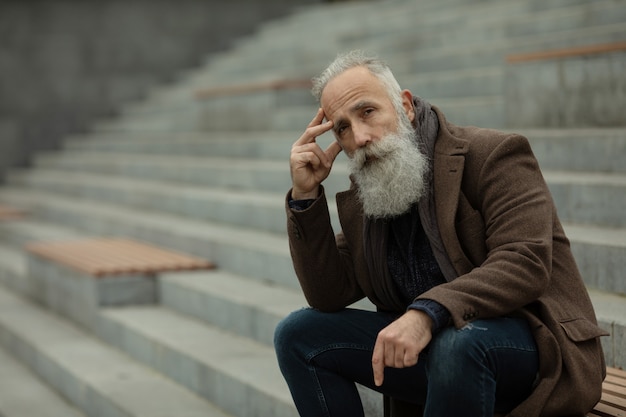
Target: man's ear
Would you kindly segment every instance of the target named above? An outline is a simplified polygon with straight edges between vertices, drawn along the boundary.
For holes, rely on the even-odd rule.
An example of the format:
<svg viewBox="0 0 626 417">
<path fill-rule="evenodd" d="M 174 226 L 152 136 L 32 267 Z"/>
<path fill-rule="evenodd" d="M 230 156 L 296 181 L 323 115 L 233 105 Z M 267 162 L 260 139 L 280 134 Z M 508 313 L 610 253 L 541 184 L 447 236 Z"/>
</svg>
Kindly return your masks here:
<svg viewBox="0 0 626 417">
<path fill-rule="evenodd" d="M 402 104 L 406 114 L 411 122 L 413 123 L 415 118 L 415 111 L 413 101 L 413 94 L 408 90 L 406 89 L 401 92 Z"/>
</svg>

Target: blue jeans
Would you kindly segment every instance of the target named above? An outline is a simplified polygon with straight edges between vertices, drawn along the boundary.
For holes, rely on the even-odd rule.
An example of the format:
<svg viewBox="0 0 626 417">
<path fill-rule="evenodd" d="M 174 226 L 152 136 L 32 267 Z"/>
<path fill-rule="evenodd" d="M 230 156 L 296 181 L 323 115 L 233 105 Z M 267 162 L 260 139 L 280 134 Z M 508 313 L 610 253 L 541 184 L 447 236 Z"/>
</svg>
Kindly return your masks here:
<svg viewBox="0 0 626 417">
<path fill-rule="evenodd" d="M 500 318 L 475 321 L 460 330 L 448 327 L 435 334 L 431 342 L 421 354 L 415 366 L 401 369 L 385 368 L 384 384 L 380 388 L 374 385 L 371 360 L 374 345 L 378 332 L 392 322 L 397 317 L 391 314 L 350 309 L 330 314 L 307 308 L 292 313 L 280 322 L 275 331 L 274 342 L 280 368 L 288 384 L 300 416 L 363 416 L 364 412 L 355 382 L 392 397 L 413 403 L 424 405 L 424 417 L 483 416 L 493 417 L 494 412 L 510 411 L 531 393 L 538 369 L 537 347 L 526 320 L 518 318 Z"/>
</svg>

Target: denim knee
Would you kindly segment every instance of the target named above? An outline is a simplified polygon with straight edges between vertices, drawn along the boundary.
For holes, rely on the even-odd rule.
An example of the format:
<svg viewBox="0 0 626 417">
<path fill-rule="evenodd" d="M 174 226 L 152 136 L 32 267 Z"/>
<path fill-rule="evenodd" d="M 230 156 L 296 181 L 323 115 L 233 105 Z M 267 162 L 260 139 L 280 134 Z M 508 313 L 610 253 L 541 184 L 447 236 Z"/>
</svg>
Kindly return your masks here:
<svg viewBox="0 0 626 417">
<path fill-rule="evenodd" d="M 443 329 L 431 342 L 428 354 L 428 372 L 433 372 L 440 375 L 457 376 L 461 377 L 470 372 L 479 372 L 488 368 L 494 370 L 497 366 L 493 363 L 494 359 L 493 353 L 499 351 L 521 352 L 525 351 L 536 352 L 536 346 L 526 322 L 522 319 L 501 318 L 490 320 L 481 320 L 471 323 L 460 329 L 451 327 Z"/>
<path fill-rule="evenodd" d="M 469 364 L 478 364 L 484 361 L 486 348 L 483 344 L 479 334 L 485 330 L 478 324 L 471 324 L 461 329 L 456 329 L 452 327 L 445 328 L 434 337 L 428 350 L 427 359 L 427 373 L 441 377 L 445 377 L 453 384 L 461 378 L 473 365 Z"/>
<path fill-rule="evenodd" d="M 315 315 L 315 310 L 308 308 L 304 308 L 299 310 L 294 311 L 282 319 L 277 325 L 274 332 L 274 345 L 276 353 L 280 359 L 281 355 L 291 350 L 292 351 L 303 342 L 308 331 L 316 324 Z"/>
</svg>

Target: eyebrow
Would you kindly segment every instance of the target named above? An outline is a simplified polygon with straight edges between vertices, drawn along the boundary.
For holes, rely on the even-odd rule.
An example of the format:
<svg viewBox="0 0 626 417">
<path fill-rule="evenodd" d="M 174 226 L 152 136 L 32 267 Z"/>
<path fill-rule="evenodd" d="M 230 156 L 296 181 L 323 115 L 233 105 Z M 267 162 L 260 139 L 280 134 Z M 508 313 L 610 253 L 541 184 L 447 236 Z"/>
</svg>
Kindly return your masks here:
<svg viewBox="0 0 626 417">
<path fill-rule="evenodd" d="M 352 113 L 357 112 L 362 109 L 366 107 L 373 106 L 377 106 L 374 102 L 366 100 L 361 100 L 355 104 L 349 109 L 349 113 Z M 337 134 L 338 129 L 345 124 L 346 120 L 342 118 L 342 119 L 337 120 L 334 124 L 333 131 Z"/>
<path fill-rule="evenodd" d="M 372 106 L 376 105 L 371 101 L 367 101 L 363 100 L 358 102 L 355 105 L 350 108 L 350 111 L 353 112 L 357 111 L 365 107 Z"/>
</svg>

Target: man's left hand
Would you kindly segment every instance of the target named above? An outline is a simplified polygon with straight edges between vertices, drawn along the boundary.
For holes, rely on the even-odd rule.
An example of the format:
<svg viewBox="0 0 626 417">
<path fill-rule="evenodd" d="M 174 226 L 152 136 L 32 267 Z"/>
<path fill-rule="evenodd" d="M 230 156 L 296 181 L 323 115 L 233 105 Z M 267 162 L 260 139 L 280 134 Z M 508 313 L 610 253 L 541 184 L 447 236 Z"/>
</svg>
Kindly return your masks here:
<svg viewBox="0 0 626 417">
<path fill-rule="evenodd" d="M 418 310 L 409 310 L 404 314 L 379 332 L 375 344 L 372 357 L 372 364 L 375 386 L 381 386 L 384 378 L 384 367 L 401 368 L 417 365 L 419 355 L 432 339 L 432 328 L 433 324 L 432 320 L 425 312 Z"/>
</svg>

